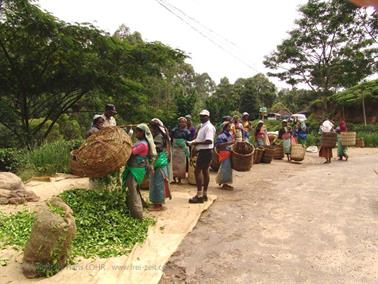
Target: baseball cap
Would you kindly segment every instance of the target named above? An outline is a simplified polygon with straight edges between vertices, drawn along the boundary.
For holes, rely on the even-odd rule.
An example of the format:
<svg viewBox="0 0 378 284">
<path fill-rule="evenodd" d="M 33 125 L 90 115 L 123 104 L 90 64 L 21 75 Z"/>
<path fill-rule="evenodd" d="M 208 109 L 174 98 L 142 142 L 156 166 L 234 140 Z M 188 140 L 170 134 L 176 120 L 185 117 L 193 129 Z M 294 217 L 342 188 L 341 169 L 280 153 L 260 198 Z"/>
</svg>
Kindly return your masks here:
<svg viewBox="0 0 378 284">
<path fill-rule="evenodd" d="M 200 113 L 200 116 L 210 116 L 210 112 L 209 111 L 205 109 L 206 110 L 202 110 Z"/>
</svg>

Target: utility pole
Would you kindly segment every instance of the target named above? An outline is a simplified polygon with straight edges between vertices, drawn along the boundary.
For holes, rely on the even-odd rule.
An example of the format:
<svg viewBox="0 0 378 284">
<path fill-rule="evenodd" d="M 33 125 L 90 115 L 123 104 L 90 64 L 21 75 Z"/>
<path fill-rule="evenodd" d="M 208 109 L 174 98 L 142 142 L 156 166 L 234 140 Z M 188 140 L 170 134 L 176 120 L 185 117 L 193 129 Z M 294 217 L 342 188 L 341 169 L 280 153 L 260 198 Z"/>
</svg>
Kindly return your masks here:
<svg viewBox="0 0 378 284">
<path fill-rule="evenodd" d="M 366 127 L 367 123 L 366 114 L 365 106 L 364 91 L 362 94 L 362 106 L 363 114 L 364 124 Z"/>
</svg>

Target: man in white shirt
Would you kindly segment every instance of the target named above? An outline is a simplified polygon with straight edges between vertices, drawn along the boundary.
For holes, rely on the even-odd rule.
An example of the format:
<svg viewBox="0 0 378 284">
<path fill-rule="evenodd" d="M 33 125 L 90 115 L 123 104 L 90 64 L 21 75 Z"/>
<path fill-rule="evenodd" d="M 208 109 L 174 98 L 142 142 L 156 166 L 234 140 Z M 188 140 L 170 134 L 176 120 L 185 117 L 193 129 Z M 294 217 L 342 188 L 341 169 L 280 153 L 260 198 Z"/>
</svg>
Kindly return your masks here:
<svg viewBox="0 0 378 284">
<path fill-rule="evenodd" d="M 202 203 L 207 200 L 207 191 L 209 183 L 210 177 L 209 173 L 209 169 L 212 157 L 212 153 L 214 146 L 214 140 L 216 133 L 216 129 L 210 121 L 210 112 L 207 110 L 202 110 L 200 113 L 201 126 L 198 132 L 197 136 L 195 140 L 189 143 L 193 147 L 195 151 L 198 151 L 198 156 L 195 169 L 195 174 L 197 189 L 197 195 L 189 199 L 189 203 Z M 203 192 L 202 189 L 202 184 L 203 186 Z"/>
<path fill-rule="evenodd" d="M 116 115 L 117 113 L 115 106 L 112 104 L 107 104 L 105 107 L 105 111 L 103 115 L 102 116 L 105 122 L 104 121 L 103 127 L 117 126 L 116 125 L 116 121 L 114 117 L 115 113 Z"/>
</svg>

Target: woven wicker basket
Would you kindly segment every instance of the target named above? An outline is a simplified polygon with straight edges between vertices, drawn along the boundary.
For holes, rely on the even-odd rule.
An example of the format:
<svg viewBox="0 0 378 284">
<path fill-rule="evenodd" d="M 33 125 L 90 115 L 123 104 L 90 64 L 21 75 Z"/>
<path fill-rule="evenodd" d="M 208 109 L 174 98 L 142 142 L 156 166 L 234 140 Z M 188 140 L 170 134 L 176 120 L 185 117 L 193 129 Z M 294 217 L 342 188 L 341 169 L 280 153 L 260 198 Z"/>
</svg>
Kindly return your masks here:
<svg viewBox="0 0 378 284">
<path fill-rule="evenodd" d="M 272 162 L 275 151 L 274 147 L 269 146 L 265 146 L 264 149 L 263 155 L 261 159 L 261 163 L 270 163 Z"/>
<path fill-rule="evenodd" d="M 332 148 L 336 147 L 337 138 L 337 134 L 334 132 L 323 132 L 321 138 L 321 146 L 326 147 Z"/>
<path fill-rule="evenodd" d="M 364 140 L 363 138 L 356 138 L 356 145 L 354 146 L 358 147 L 362 147 L 361 148 L 365 147 Z"/>
<path fill-rule="evenodd" d="M 355 146 L 356 144 L 356 132 L 341 132 L 341 142 L 343 146 Z"/>
<path fill-rule="evenodd" d="M 250 170 L 253 164 L 253 157 L 255 149 L 253 145 L 247 143 L 248 147 L 250 147 L 250 153 L 246 154 L 240 154 L 234 151 L 233 152 L 234 145 L 232 149 L 232 153 L 231 157 L 232 161 L 232 168 L 236 171 L 242 171 L 240 172 L 248 171 Z"/>
<path fill-rule="evenodd" d="M 195 170 L 197 160 L 197 156 L 192 156 L 189 161 L 188 178 L 188 183 L 191 185 L 196 185 L 196 181 L 194 172 Z"/>
<path fill-rule="evenodd" d="M 261 163 L 261 162 L 264 152 L 265 149 L 263 147 L 260 147 L 256 148 L 254 153 L 253 162 L 255 164 Z"/>
<path fill-rule="evenodd" d="M 116 127 L 105 127 L 98 132 L 91 135 L 80 148 L 71 152 L 72 159 L 70 165 L 72 173 L 77 176 L 96 177 L 102 177 L 121 168 L 126 163 L 130 156 L 132 151 L 132 143 L 130 138 L 123 129 Z"/>
<path fill-rule="evenodd" d="M 218 153 L 215 147 L 212 152 L 212 159 L 211 164 L 210 166 L 212 170 L 217 171 L 219 170 L 220 164 Z"/>
<path fill-rule="evenodd" d="M 303 161 L 305 156 L 305 149 L 303 145 L 301 144 L 292 144 L 291 149 L 291 159 L 295 161 Z"/>
<path fill-rule="evenodd" d="M 281 145 L 274 145 L 274 152 L 273 159 L 283 159 L 284 157 L 283 146 Z"/>
</svg>

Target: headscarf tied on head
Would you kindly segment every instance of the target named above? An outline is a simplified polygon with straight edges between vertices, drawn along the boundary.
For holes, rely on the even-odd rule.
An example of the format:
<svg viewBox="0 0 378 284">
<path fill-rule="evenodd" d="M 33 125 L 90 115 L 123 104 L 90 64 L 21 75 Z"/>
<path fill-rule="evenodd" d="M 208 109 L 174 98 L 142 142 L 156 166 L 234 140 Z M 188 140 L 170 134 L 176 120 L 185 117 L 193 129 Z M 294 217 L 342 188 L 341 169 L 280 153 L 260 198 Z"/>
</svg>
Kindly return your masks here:
<svg viewBox="0 0 378 284">
<path fill-rule="evenodd" d="M 326 119 L 320 127 L 321 131 L 324 132 L 331 132 L 334 126 L 334 125 L 331 121 L 327 120 Z"/>
<path fill-rule="evenodd" d="M 347 126 L 345 121 L 343 120 L 341 120 L 339 125 L 340 131 L 341 132 L 346 132 L 347 130 Z"/>
<path fill-rule="evenodd" d="M 168 134 L 169 132 L 167 128 L 166 128 L 161 120 L 157 118 L 154 118 L 150 121 L 153 123 L 157 125 L 159 129 L 162 133 L 164 137 L 165 136 L 168 140 L 169 142 L 170 140 L 170 136 Z"/>
<path fill-rule="evenodd" d="M 138 125 L 137 124 L 137 128 L 142 130 L 144 132 L 145 136 L 146 139 L 149 145 L 149 154 L 151 158 L 153 158 L 157 157 L 157 153 L 155 144 L 154 143 L 153 137 L 149 128 L 147 124 L 143 123 Z"/>
</svg>

